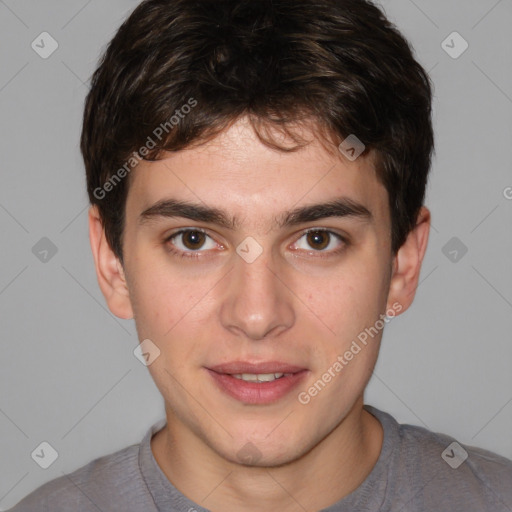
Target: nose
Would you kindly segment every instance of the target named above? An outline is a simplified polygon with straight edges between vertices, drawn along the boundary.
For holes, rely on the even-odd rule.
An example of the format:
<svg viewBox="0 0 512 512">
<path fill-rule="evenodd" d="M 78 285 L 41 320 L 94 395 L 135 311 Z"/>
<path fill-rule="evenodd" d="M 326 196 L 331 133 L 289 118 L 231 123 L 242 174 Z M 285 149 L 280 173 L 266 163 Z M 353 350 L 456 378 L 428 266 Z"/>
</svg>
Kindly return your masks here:
<svg viewBox="0 0 512 512">
<path fill-rule="evenodd" d="M 224 299 L 221 306 L 220 317 L 222 325 L 233 333 L 238 335 L 242 334 L 252 340 L 260 340 L 267 339 L 271 336 L 276 336 L 290 328 L 295 323 L 295 314 L 293 304 L 293 294 L 287 286 L 285 276 L 271 260 L 265 250 L 255 261 L 249 263 L 237 255 L 234 262 L 234 268 L 229 274 Z"/>
</svg>

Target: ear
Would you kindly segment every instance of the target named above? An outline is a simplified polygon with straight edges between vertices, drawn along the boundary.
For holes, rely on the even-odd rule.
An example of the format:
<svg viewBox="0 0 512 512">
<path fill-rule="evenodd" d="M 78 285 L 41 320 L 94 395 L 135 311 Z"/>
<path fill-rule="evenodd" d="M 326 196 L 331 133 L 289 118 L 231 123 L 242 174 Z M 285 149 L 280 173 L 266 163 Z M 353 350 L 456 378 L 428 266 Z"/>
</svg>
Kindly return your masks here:
<svg viewBox="0 0 512 512">
<path fill-rule="evenodd" d="M 110 310 L 116 316 L 123 319 L 133 319 L 133 312 L 123 268 L 121 264 L 109 245 L 106 239 L 102 222 L 98 210 L 96 206 L 92 206 L 89 210 L 89 237 L 95 265 L 98 282 Z"/>
<path fill-rule="evenodd" d="M 399 303 L 403 307 L 399 311 L 401 313 L 408 309 L 413 302 L 417 287 L 422 263 L 426 250 L 429 236 L 431 215 L 429 210 L 425 207 L 422 207 L 418 215 L 416 226 L 408 235 L 405 242 L 398 251 L 393 260 L 393 269 L 387 303 L 388 309 L 395 303 Z"/>
</svg>

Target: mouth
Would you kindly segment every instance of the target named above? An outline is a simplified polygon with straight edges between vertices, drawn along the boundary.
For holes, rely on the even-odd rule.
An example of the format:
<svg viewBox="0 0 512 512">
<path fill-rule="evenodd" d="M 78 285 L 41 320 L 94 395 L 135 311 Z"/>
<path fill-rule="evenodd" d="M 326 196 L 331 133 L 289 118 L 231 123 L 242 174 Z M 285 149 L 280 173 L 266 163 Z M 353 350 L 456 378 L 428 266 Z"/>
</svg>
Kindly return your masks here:
<svg viewBox="0 0 512 512">
<path fill-rule="evenodd" d="M 237 361 L 215 366 L 206 369 L 220 391 L 234 399 L 247 404 L 267 404 L 275 402 L 287 395 L 303 380 L 308 372 L 306 368 L 279 362 L 269 362 L 253 363 Z"/>
</svg>

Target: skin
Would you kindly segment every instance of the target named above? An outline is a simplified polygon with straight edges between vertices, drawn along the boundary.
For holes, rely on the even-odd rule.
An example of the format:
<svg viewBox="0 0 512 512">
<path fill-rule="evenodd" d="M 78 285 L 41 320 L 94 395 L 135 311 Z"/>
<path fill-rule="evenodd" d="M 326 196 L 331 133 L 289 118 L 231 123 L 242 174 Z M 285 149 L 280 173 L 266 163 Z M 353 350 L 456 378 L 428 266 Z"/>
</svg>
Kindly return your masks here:
<svg viewBox="0 0 512 512">
<path fill-rule="evenodd" d="M 363 394 L 377 359 L 382 330 L 306 405 L 297 401 L 298 392 L 308 390 L 337 360 L 364 329 L 371 326 L 395 304 L 400 304 L 402 314 L 412 304 L 428 239 L 431 213 L 422 207 L 416 226 L 396 255 L 391 253 L 391 228 L 387 192 L 375 175 L 371 153 L 352 162 L 339 153 L 329 152 L 311 133 L 312 125 L 301 130 L 312 141 L 305 147 L 291 154 L 271 149 L 260 142 L 244 117 L 207 144 L 170 154 L 158 162 L 143 162 L 134 170 L 127 200 L 122 267 L 107 243 L 96 207 L 89 211 L 90 238 L 99 284 L 112 313 L 123 319 L 134 318 L 140 340 L 149 339 L 160 349 L 160 355 L 148 368 L 165 401 L 167 426 L 152 437 L 151 448 L 162 471 L 181 492 L 198 504 L 215 512 L 320 510 L 339 500 L 357 488 L 373 469 L 382 448 L 383 429 L 375 417 L 363 410 Z M 309 369 L 303 384 L 273 404 L 251 405 L 235 400 L 216 388 L 205 368 L 232 360 L 288 362 Z M 236 230 L 183 218 L 154 218 L 141 224 L 139 214 L 158 201 L 169 197 L 219 208 L 240 220 Z M 291 227 L 279 227 L 275 221 L 286 211 L 302 206 L 330 201 L 343 196 L 366 206 L 372 218 L 330 217 Z M 165 248 L 194 252 L 189 239 L 181 235 L 167 242 L 165 238 L 182 228 L 202 228 L 208 231 L 198 257 L 187 259 L 173 255 Z M 253 263 L 247 263 L 235 250 L 249 235 L 258 242 L 264 251 Z M 348 245 L 329 235 L 325 246 L 303 234 L 307 228 L 322 228 L 348 237 Z M 236 453 L 249 442 L 260 452 L 252 464 L 243 464 Z"/>
</svg>

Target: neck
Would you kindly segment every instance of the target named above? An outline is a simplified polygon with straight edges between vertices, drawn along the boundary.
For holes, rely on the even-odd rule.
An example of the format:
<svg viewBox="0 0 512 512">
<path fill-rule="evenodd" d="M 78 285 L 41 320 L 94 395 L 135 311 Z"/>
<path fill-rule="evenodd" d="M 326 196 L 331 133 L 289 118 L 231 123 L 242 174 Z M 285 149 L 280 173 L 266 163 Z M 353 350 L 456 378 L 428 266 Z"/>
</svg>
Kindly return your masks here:
<svg viewBox="0 0 512 512">
<path fill-rule="evenodd" d="M 199 505 L 214 512 L 248 512 L 253 510 L 292 512 L 301 508 L 305 510 L 319 510 L 335 503 L 355 490 L 367 477 L 377 461 L 382 447 L 383 431 L 379 421 L 363 409 L 362 395 L 338 426 L 310 450 L 289 463 L 272 467 L 243 466 L 224 459 L 181 423 L 171 411 L 166 408 L 167 426 L 152 437 L 151 447 L 157 463 L 169 480 L 180 492 Z"/>
</svg>

